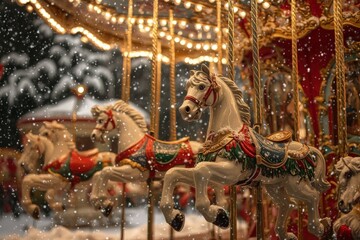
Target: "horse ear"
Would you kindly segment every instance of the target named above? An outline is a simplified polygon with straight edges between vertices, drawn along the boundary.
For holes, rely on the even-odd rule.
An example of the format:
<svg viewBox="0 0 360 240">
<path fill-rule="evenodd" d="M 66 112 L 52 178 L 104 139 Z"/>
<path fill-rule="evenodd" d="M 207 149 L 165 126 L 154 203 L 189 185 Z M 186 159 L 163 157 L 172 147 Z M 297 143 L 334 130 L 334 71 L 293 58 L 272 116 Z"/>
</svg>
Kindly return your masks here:
<svg viewBox="0 0 360 240">
<path fill-rule="evenodd" d="M 210 76 L 210 71 L 208 67 L 204 64 L 202 64 L 201 69 L 209 78 Z"/>
<path fill-rule="evenodd" d="M 47 129 L 48 128 L 49 128 L 51 124 L 52 123 L 48 121 L 44 121 L 43 123 Z"/>
<path fill-rule="evenodd" d="M 100 110 L 98 105 L 94 105 L 91 109 L 91 112 L 93 117 L 97 117 L 99 114 Z"/>
</svg>

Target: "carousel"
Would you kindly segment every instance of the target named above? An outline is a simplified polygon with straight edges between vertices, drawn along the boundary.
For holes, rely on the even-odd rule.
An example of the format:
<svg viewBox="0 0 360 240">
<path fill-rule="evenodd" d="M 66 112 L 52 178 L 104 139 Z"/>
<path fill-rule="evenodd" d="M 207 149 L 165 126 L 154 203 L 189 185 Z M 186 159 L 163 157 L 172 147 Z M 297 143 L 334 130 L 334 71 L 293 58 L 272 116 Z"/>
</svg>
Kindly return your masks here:
<svg viewBox="0 0 360 240">
<path fill-rule="evenodd" d="M 74 89 L 74 110 L 64 121 L 60 106 L 55 106 L 49 119 L 39 110 L 35 126 L 31 114 L 23 117 L 18 124 L 24 128 L 24 147 L 16 165 L 25 173 L 19 179 L 19 200 L 24 211 L 35 220 L 32 229 L 36 229 L 36 222 L 44 218 L 41 206 L 33 196 L 39 190 L 54 215 L 52 229 L 37 231 L 38 236 L 57 233 L 66 238 L 86 227 L 87 234 L 78 237 L 85 239 L 95 232 L 100 239 L 261 239 L 332 239 L 343 240 L 360 239 L 360 36 L 360 2 L 356 0 L 302 0 L 238 0 L 151 0 L 147 1 L 83 0 L 16 0 L 17 4 L 35 13 L 58 34 L 80 34 L 82 41 L 90 43 L 102 50 L 118 49 L 122 54 L 121 100 L 99 103 L 86 100 L 84 90 Z M 135 102 L 129 104 L 136 89 L 131 88 L 131 81 L 138 81 L 139 85 L 146 84 L 143 79 L 132 79 L 132 60 L 140 57 L 151 58 L 151 85 L 149 92 L 148 113 L 139 110 Z M 161 108 L 162 86 L 169 88 L 169 107 Z M 91 120 L 86 122 L 76 115 L 82 101 L 82 110 L 91 116 Z M 165 109 L 170 120 L 169 126 L 162 126 L 159 113 Z M 128 203 L 130 195 L 135 203 L 140 198 L 144 208 L 130 208 Z M 180 79 L 180 63 L 187 64 L 186 81 Z M 159 130 L 168 128 L 167 139 L 160 137 Z M 115 236 L 105 232 L 109 226 L 115 226 Z M 134 220 L 145 224 L 140 229 L 131 225 Z M 183 135 L 182 126 L 189 126 L 189 136 Z M 169 75 L 164 76 L 163 66 L 169 67 Z M 140 212 L 139 220 L 127 219 Z"/>
</svg>

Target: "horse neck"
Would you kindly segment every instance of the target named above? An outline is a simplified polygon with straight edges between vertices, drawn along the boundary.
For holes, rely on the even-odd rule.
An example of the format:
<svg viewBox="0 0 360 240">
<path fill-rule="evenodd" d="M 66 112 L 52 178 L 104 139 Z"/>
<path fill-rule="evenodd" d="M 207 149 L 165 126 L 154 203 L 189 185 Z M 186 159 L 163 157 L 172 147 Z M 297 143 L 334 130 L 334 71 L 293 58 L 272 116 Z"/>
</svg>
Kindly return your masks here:
<svg viewBox="0 0 360 240">
<path fill-rule="evenodd" d="M 234 97 L 232 92 L 226 84 L 222 81 L 218 81 L 221 87 L 219 94 L 219 98 L 217 102 L 210 108 L 210 117 L 208 129 L 207 134 L 211 132 L 216 132 L 224 128 L 229 128 L 237 131 L 241 129 L 243 125 L 238 109 L 237 104 Z"/>
<path fill-rule="evenodd" d="M 68 135 L 63 134 L 59 134 L 57 137 L 57 141 L 53 142 L 54 148 L 55 150 L 51 156 L 51 161 L 57 160 L 60 157 L 64 155 L 69 153 L 71 151 L 71 147 L 69 146 L 75 145 L 72 141 L 71 139 L 68 139 Z"/>
<path fill-rule="evenodd" d="M 41 140 L 39 144 L 43 145 L 41 146 L 40 146 L 43 150 L 44 161 L 44 165 L 46 165 L 50 163 L 50 162 L 54 160 L 53 157 L 52 158 L 54 152 L 57 152 L 57 148 L 55 148 L 55 147 L 51 141 L 45 138 Z"/>
<path fill-rule="evenodd" d="M 124 113 L 115 113 L 114 115 L 116 122 L 117 129 L 119 134 L 118 137 L 119 137 L 118 148 L 118 152 L 121 152 L 129 148 L 139 141 L 144 137 L 145 133 L 137 124 L 133 119 Z"/>
</svg>

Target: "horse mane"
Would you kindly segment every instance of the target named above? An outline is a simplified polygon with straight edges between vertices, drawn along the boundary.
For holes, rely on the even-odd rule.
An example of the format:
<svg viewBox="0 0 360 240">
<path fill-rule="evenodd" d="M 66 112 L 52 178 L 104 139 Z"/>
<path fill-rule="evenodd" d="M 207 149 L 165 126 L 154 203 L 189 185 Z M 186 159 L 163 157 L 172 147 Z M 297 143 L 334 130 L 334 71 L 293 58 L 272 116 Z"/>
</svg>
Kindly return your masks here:
<svg viewBox="0 0 360 240">
<path fill-rule="evenodd" d="M 235 82 L 228 78 L 218 75 L 217 78 L 220 79 L 229 87 L 232 92 L 236 102 L 238 109 L 240 115 L 242 120 L 245 124 L 250 125 L 250 108 L 245 101 L 244 101 L 242 92 L 236 84 Z"/>
<path fill-rule="evenodd" d="M 118 101 L 113 104 L 114 105 L 107 106 L 111 109 L 117 112 L 121 112 L 127 114 L 139 127 L 143 132 L 147 132 L 148 131 L 147 124 L 144 117 L 137 111 L 133 108 L 127 103 L 122 100 L 118 100 Z"/>
<path fill-rule="evenodd" d="M 351 170 L 356 172 L 360 172 L 360 157 L 352 157 L 346 156 L 348 157 L 345 157 L 341 160 L 337 161 L 337 162 L 335 165 L 335 169 L 337 173 L 339 173 L 343 170 L 344 166 L 348 166 Z"/>
<path fill-rule="evenodd" d="M 57 130 L 58 131 L 54 131 L 56 135 L 59 139 L 64 139 L 66 143 L 67 142 L 73 142 L 73 137 L 72 135 L 64 125 L 54 120 L 55 121 L 50 122 L 46 121 L 43 122 L 45 127 L 45 128 Z"/>
</svg>

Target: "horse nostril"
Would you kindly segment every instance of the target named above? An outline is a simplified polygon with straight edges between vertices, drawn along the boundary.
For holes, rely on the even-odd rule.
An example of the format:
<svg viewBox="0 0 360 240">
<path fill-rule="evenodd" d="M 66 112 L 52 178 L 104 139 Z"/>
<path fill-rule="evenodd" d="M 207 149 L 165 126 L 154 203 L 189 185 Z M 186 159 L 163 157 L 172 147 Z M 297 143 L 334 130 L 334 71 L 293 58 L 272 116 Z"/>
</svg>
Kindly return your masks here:
<svg viewBox="0 0 360 240">
<path fill-rule="evenodd" d="M 94 139 L 95 139 L 95 134 L 93 134 L 95 133 L 91 134 L 91 138 Z"/>
<path fill-rule="evenodd" d="M 187 106 L 185 108 L 186 113 L 189 113 L 190 112 L 190 108 L 191 107 Z"/>
<path fill-rule="evenodd" d="M 344 201 L 342 200 L 341 199 L 338 203 L 338 207 L 340 207 L 344 206 Z"/>
</svg>

